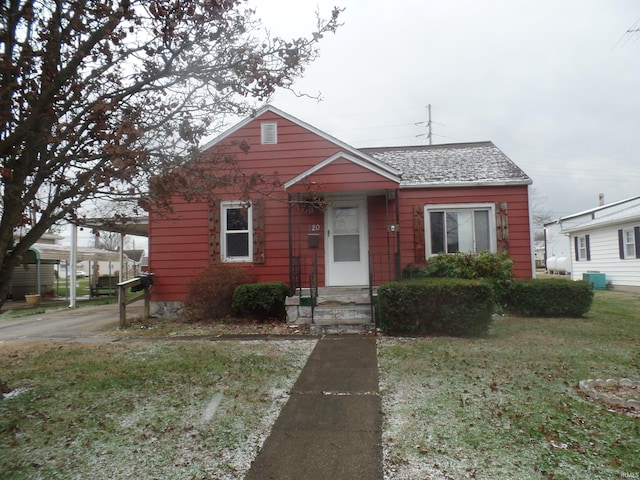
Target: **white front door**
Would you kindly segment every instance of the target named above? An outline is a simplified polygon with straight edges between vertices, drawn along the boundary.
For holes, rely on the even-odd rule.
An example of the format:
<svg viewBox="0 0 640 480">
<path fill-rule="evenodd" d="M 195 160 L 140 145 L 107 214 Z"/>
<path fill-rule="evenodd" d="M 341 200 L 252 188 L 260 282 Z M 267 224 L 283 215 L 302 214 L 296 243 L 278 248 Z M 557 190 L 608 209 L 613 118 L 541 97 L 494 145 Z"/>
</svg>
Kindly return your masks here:
<svg viewBox="0 0 640 480">
<path fill-rule="evenodd" d="M 326 228 L 326 286 L 368 285 L 368 238 L 366 202 L 365 198 L 330 201 L 326 211 L 327 217 L 325 222 Z"/>
</svg>

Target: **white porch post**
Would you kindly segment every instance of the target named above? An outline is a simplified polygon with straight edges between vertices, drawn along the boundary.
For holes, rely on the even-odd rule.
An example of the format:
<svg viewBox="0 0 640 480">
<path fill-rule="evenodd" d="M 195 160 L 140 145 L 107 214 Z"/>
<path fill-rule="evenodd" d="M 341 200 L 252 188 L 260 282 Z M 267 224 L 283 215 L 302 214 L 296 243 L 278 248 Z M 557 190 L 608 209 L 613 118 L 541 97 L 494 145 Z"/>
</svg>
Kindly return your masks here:
<svg viewBox="0 0 640 480">
<path fill-rule="evenodd" d="M 69 297 L 70 301 L 69 308 L 76 308 L 76 279 L 77 257 L 77 225 L 71 223 L 71 240 L 70 263 L 71 269 L 70 292 Z"/>
</svg>

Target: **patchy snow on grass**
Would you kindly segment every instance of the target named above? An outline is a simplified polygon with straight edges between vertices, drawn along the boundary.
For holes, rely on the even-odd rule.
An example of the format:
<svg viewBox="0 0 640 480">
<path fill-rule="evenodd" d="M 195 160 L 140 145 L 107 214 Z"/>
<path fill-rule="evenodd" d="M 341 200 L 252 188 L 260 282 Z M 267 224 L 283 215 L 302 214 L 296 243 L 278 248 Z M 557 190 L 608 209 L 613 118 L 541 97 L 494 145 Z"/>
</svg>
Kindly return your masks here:
<svg viewBox="0 0 640 480">
<path fill-rule="evenodd" d="M 18 388 L 14 389 L 7 393 L 3 394 L 2 398 L 1 396 L 0 398 L 9 400 L 10 399 L 14 399 L 25 393 L 30 389 L 25 387 L 23 388 Z"/>
<path fill-rule="evenodd" d="M 65 426 L 58 436 L 35 449 L 26 443 L 18 458 L 5 463 L 21 478 L 46 479 L 51 478 L 109 480 L 116 478 L 163 479 L 212 479 L 228 480 L 242 478 L 247 472 L 289 396 L 289 392 L 316 343 L 315 339 L 274 341 L 253 341 L 241 346 L 236 342 L 203 342 L 194 350 L 191 345 L 154 343 L 134 345 L 116 352 L 140 367 L 140 376 L 144 379 L 147 363 L 156 361 L 153 366 L 154 373 L 162 365 L 177 383 L 168 383 L 160 389 L 142 384 L 138 390 L 111 388 L 105 390 L 101 405 L 84 404 L 83 408 L 91 418 L 64 419 L 64 411 L 77 408 L 72 399 L 52 398 L 58 404 L 51 411 L 38 413 L 43 418 L 56 419 L 50 428 Z M 199 356 L 194 364 L 193 380 L 189 380 L 189 360 L 174 373 L 171 364 L 159 360 L 171 350 L 170 358 L 182 361 L 181 354 Z M 20 433 L 36 440 L 38 424 Z M 208 377 L 205 369 L 215 361 L 216 373 Z M 104 375 L 111 381 L 112 377 L 97 370 L 93 377 Z M 161 377 L 151 377 L 146 382 L 162 381 Z M 0 473 L 4 461 L 0 453 Z M 69 391 L 70 398 L 77 398 L 73 392 Z"/>
<path fill-rule="evenodd" d="M 512 352 L 503 342 L 495 342 L 493 347 L 484 339 L 395 338 L 379 337 L 378 356 L 383 417 L 382 433 L 384 478 L 388 480 L 512 479 L 549 478 L 616 478 L 620 471 L 627 473 L 635 469 L 634 451 L 638 443 L 633 424 L 622 418 L 619 431 L 613 425 L 614 418 L 607 420 L 598 409 L 591 406 L 560 376 L 567 370 L 566 355 L 558 354 L 562 361 L 558 375 L 547 367 L 551 361 L 533 363 L 544 352 L 538 348 L 527 353 L 516 343 Z M 618 445 L 621 453 L 613 454 L 609 449 Z"/>
</svg>

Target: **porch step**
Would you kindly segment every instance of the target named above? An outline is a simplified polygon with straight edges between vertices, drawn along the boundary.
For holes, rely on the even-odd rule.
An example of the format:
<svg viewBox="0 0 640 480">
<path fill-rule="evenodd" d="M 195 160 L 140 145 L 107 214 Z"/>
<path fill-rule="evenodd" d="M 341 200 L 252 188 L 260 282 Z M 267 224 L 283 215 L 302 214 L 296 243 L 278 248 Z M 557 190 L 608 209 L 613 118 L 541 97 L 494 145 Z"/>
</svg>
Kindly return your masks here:
<svg viewBox="0 0 640 480">
<path fill-rule="evenodd" d="M 310 325 L 310 333 L 316 335 L 324 335 L 347 334 L 365 334 L 375 332 L 375 325 L 372 323 L 367 324 L 343 325 L 342 324 L 336 325 L 320 325 L 315 323 Z"/>
<path fill-rule="evenodd" d="M 370 296 L 367 288 L 354 287 L 346 288 L 329 287 L 319 289 L 315 308 L 303 307 L 298 300 L 290 297 L 287 301 L 287 314 L 289 323 L 310 323 L 313 333 L 363 333 L 375 330 L 375 325 L 372 317 Z M 301 292 L 303 296 L 307 292 Z"/>
<path fill-rule="evenodd" d="M 321 294 L 319 293 L 317 300 L 317 305 L 320 306 L 332 307 L 334 306 L 338 307 L 342 306 L 363 305 L 370 305 L 370 299 L 368 294 L 356 293 L 333 295 Z"/>
<path fill-rule="evenodd" d="M 318 305 L 314 310 L 313 317 L 314 323 L 321 325 L 334 325 L 339 324 L 343 325 L 360 324 L 367 324 L 372 322 L 370 305 L 338 304 L 332 305 L 322 304 L 318 301 Z"/>
</svg>

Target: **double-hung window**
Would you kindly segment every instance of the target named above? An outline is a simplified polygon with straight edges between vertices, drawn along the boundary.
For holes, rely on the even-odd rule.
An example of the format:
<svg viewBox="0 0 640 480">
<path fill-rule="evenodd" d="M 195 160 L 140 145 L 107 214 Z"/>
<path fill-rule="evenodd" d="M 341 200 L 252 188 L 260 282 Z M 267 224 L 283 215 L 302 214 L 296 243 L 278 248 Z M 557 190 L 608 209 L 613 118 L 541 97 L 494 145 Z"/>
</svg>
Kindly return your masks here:
<svg viewBox="0 0 640 480">
<path fill-rule="evenodd" d="M 242 202 L 221 202 L 221 227 L 222 231 L 221 240 L 221 252 L 223 261 L 230 262 L 238 262 L 251 261 L 253 256 L 252 208 L 250 203 Z"/>
<path fill-rule="evenodd" d="M 625 228 L 618 230 L 618 235 L 620 254 L 620 259 L 636 259 L 640 258 L 640 226 L 633 226 L 635 227 Z"/>
<path fill-rule="evenodd" d="M 587 245 L 587 237 L 585 236 L 579 236 L 578 239 L 578 260 L 582 261 L 587 260 L 587 254 L 588 250 Z"/>
<path fill-rule="evenodd" d="M 635 258 L 636 254 L 636 250 L 634 230 L 632 229 L 623 229 L 624 247 L 624 258 Z"/>
<path fill-rule="evenodd" d="M 591 261 L 590 235 L 586 235 L 581 235 L 574 237 L 575 261 Z"/>
<path fill-rule="evenodd" d="M 483 251 L 496 252 L 495 217 L 493 204 L 473 204 L 455 205 L 425 205 L 425 229 L 426 249 L 427 257 L 441 253 L 454 253 L 458 252 L 475 253 Z"/>
</svg>

